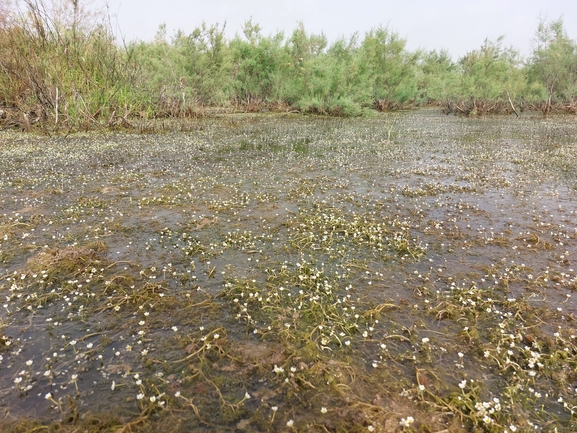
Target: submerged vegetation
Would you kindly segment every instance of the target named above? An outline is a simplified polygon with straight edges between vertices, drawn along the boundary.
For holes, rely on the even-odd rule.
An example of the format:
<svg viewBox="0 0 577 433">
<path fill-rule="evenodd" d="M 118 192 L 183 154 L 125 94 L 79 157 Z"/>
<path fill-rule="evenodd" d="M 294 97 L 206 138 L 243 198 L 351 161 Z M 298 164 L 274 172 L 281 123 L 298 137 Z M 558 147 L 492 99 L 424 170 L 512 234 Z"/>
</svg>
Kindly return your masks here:
<svg viewBox="0 0 577 433">
<path fill-rule="evenodd" d="M 0 117 L 5 125 L 31 129 L 36 124 L 47 130 L 109 126 L 129 126 L 133 118 L 186 117 L 202 115 L 210 108 L 248 111 L 275 110 L 353 116 L 375 109 L 384 111 L 433 104 L 443 106 L 445 111 L 470 115 L 501 112 L 517 113 L 528 108 L 548 113 L 554 110 L 577 112 L 577 42 L 568 38 L 561 19 L 538 22 L 532 56 L 523 60 L 514 49 L 503 47 L 502 39 L 487 42 L 454 62 L 447 51 L 407 51 L 405 39 L 389 27 L 380 27 L 365 33 L 329 42 L 325 36 L 308 33 L 302 23 L 289 34 L 263 35 L 258 24 L 247 21 L 241 34 L 227 40 L 224 26 L 204 24 L 190 33 L 180 31 L 169 37 L 163 24 L 154 40 L 119 45 L 106 18 L 86 9 L 77 1 L 63 0 L 45 4 L 42 0 L 24 0 L 20 10 L 6 1 L 0 12 Z"/>
<path fill-rule="evenodd" d="M 576 315 L 577 182 L 576 123 L 566 117 L 464 118 L 443 115 L 436 109 L 382 114 L 360 119 L 240 114 L 190 120 L 192 132 L 159 134 L 76 134 L 45 138 L 4 131 L 1 139 L 0 290 L 3 299 L 0 314 L 0 426 L 3 432 L 45 431 L 68 432 L 234 431 L 239 432 L 547 432 L 570 433 L 577 429 L 577 332 Z"/>
</svg>

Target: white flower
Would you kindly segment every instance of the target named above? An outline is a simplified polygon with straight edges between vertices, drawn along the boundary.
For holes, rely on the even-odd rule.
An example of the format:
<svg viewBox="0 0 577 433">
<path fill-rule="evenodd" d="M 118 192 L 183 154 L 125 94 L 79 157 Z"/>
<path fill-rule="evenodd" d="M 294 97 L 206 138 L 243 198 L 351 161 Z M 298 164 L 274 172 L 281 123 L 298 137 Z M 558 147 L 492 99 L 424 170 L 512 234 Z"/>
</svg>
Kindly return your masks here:
<svg viewBox="0 0 577 433">
<path fill-rule="evenodd" d="M 460 387 L 458 388 L 464 389 L 466 386 L 467 381 L 465 380 L 464 380 L 460 382 L 458 386 Z"/>
<path fill-rule="evenodd" d="M 400 425 L 404 427 L 410 427 L 410 425 L 414 423 L 414 418 L 411 416 L 410 416 L 406 418 L 402 418 L 400 422 Z"/>
<path fill-rule="evenodd" d="M 139 393 L 136 398 L 139 400 L 142 400 L 144 398 L 144 394 L 140 393 Z"/>
<path fill-rule="evenodd" d="M 114 391 L 116 384 L 115 386 L 115 381 L 112 381 L 111 387 L 111 391 L 112 390 Z"/>
<path fill-rule="evenodd" d="M 288 427 L 292 427 L 294 423 L 295 422 L 291 419 L 289 420 L 288 420 L 286 424 Z"/>
<path fill-rule="evenodd" d="M 423 338 L 422 339 L 422 343 L 424 344 L 429 342 L 429 338 L 425 337 Z"/>
<path fill-rule="evenodd" d="M 52 394 L 50 392 L 45 395 L 45 399 L 46 399 L 48 400 L 52 398 Z"/>
<path fill-rule="evenodd" d="M 326 407 L 322 407 L 321 409 L 321 413 L 327 413 L 327 409 Z"/>
</svg>

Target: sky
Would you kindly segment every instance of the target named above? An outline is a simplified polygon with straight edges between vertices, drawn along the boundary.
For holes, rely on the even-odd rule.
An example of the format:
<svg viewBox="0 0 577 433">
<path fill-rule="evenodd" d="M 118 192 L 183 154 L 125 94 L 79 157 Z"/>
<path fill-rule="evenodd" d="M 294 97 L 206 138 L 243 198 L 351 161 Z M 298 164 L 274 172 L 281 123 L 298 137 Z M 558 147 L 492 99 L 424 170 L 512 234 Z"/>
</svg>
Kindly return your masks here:
<svg viewBox="0 0 577 433">
<path fill-rule="evenodd" d="M 517 48 L 525 57 L 531 53 L 532 42 L 541 16 L 549 20 L 562 18 L 569 37 L 577 41 L 577 0 L 571 0 L 393 0 L 384 1 L 372 0 L 154 0 L 93 0 L 96 5 L 107 2 L 109 11 L 125 41 L 152 40 L 161 24 L 166 23 L 168 36 L 180 29 L 186 34 L 190 33 L 204 21 L 209 25 L 226 23 L 226 33 L 229 38 L 242 33 L 242 24 L 250 19 L 261 26 L 263 35 L 270 35 L 282 30 L 288 37 L 301 21 L 309 33 L 319 34 L 323 32 L 330 42 L 342 37 L 349 37 L 357 31 L 361 39 L 367 31 L 380 26 L 387 26 L 407 40 L 407 48 L 412 51 L 419 49 L 432 50 L 446 49 L 456 59 L 481 46 L 486 38 L 493 41 L 504 35 L 503 46 Z"/>
</svg>

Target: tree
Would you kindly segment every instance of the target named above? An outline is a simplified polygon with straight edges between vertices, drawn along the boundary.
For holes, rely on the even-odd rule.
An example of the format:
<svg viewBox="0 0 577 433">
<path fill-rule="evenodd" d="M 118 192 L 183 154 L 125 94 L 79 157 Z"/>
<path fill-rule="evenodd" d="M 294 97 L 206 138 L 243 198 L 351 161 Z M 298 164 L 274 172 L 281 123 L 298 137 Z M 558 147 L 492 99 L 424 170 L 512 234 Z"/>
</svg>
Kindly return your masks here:
<svg viewBox="0 0 577 433">
<path fill-rule="evenodd" d="M 520 67 L 520 61 L 518 53 L 511 48 L 502 48 L 503 37 L 501 36 L 494 42 L 487 39 L 480 49 L 471 51 L 458 60 L 462 70 L 461 91 L 462 95 L 475 99 L 489 101 L 504 99 L 504 95 L 508 92 L 516 96 L 525 86 L 525 78 Z"/>
<path fill-rule="evenodd" d="M 442 101 L 455 96 L 456 84 L 459 76 L 457 66 L 452 60 L 448 51 L 444 50 L 439 51 L 433 50 L 422 54 L 419 65 L 419 81 L 420 99 L 427 101 Z"/>
<path fill-rule="evenodd" d="M 367 33 L 361 45 L 362 56 L 368 63 L 372 73 L 373 87 L 373 98 L 378 105 L 392 101 L 403 103 L 413 99 L 416 94 L 416 64 L 420 53 L 410 53 L 405 49 L 406 40 L 400 37 L 398 33 L 387 28 L 380 27 Z"/>
<path fill-rule="evenodd" d="M 568 37 L 563 25 L 563 21 L 560 19 L 548 22 L 543 19 L 540 20 L 535 36 L 533 52 L 530 64 L 532 78 L 539 81 L 545 87 L 547 100 L 544 112 L 549 113 L 553 101 L 563 102 L 574 100 L 577 88 L 577 44 Z"/>
</svg>

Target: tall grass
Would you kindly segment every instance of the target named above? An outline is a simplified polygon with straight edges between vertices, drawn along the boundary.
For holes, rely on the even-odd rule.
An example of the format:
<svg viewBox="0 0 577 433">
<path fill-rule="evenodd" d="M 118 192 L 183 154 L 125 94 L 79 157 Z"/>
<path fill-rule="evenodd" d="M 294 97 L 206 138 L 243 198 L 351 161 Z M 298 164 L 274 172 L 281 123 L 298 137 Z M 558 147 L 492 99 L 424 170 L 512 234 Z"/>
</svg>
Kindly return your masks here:
<svg viewBox="0 0 577 433">
<path fill-rule="evenodd" d="M 105 20 L 98 20 L 75 1 L 64 1 L 48 4 L 40 0 L 25 0 L 26 9 L 19 14 L 12 12 L 0 25 L 0 61 L 2 68 L 0 75 L 0 101 L 9 111 L 8 121 L 29 128 L 36 122 L 57 129 L 61 127 L 91 127 L 97 125 L 112 125 L 127 120 L 140 103 L 131 87 L 137 70 L 130 51 L 119 49 L 109 26 Z"/>
</svg>

